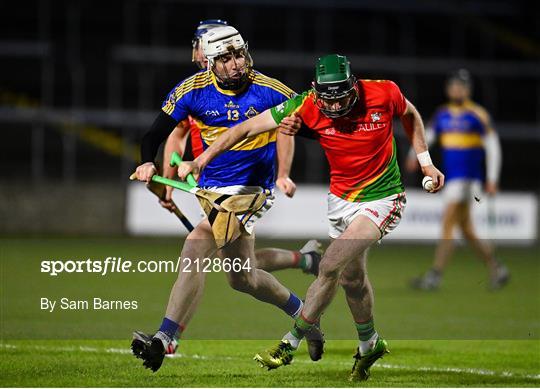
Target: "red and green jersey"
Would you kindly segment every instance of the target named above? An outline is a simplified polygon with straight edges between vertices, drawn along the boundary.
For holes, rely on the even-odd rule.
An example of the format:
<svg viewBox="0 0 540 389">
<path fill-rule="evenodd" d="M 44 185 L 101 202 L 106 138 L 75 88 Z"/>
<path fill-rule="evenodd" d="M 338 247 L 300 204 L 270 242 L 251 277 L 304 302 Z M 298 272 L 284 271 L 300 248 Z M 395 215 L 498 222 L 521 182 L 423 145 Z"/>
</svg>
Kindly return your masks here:
<svg viewBox="0 0 540 389">
<path fill-rule="evenodd" d="M 352 202 L 371 201 L 404 191 L 397 161 L 396 148 L 392 123 L 393 117 L 403 115 L 406 109 L 406 101 L 398 86 L 394 82 L 385 80 L 358 80 L 356 85 L 359 97 L 354 107 L 346 116 L 333 119 L 322 114 L 315 104 L 314 90 L 310 90 L 298 95 L 271 109 L 271 114 L 278 125 L 287 116 L 295 112 L 301 117 L 305 126 L 314 132 L 324 150 L 330 166 L 330 192 L 341 198 Z"/>
</svg>

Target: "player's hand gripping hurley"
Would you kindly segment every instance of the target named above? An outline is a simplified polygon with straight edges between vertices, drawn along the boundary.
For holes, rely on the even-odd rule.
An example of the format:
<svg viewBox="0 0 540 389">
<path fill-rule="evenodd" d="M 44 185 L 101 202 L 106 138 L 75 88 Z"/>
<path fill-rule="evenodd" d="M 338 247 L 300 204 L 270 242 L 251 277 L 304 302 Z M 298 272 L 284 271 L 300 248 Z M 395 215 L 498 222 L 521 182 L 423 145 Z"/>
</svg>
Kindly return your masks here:
<svg viewBox="0 0 540 389">
<path fill-rule="evenodd" d="M 252 214 L 258 211 L 264 204 L 266 200 L 266 192 L 241 195 L 226 195 L 202 189 L 197 186 L 197 182 L 191 173 L 188 173 L 185 181 L 179 181 L 163 177 L 155 174 L 151 176 L 151 181 L 172 187 L 195 195 L 209 219 L 218 249 L 237 239 L 242 233 L 240 226 L 243 220 L 247 221 L 250 217 L 244 217 L 241 222 L 236 215 L 243 215 Z M 183 165 L 181 157 L 178 153 L 172 152 L 170 166 L 179 166 L 179 169 Z M 133 173 L 130 177 L 131 180 L 138 179 L 137 173 Z"/>
</svg>

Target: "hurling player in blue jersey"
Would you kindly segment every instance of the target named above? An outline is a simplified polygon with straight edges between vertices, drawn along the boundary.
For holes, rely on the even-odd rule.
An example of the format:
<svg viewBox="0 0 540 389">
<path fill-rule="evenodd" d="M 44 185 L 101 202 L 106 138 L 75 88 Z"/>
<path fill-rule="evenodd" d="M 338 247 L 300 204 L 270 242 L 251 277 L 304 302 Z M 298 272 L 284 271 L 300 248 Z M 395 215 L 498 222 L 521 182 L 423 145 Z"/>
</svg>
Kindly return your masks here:
<svg viewBox="0 0 540 389">
<path fill-rule="evenodd" d="M 317 275 L 322 252 L 322 245 L 316 240 L 308 240 L 300 250 L 287 250 L 275 248 L 261 248 L 256 251 L 257 267 L 269 272 L 292 268 L 301 269 L 304 273 Z M 178 123 L 178 124 L 168 137 L 164 147 L 163 156 L 163 176 L 170 178 L 177 178 L 177 167 L 171 167 L 169 164 L 171 152 L 175 151 L 182 155 L 183 160 L 191 160 L 203 152 L 200 130 L 194 123 L 194 119 L 190 117 Z M 279 136 L 277 142 L 277 168 L 276 185 L 287 197 L 293 197 L 296 186 L 289 176 L 294 150 L 294 144 L 288 136 Z M 218 19 L 208 19 L 200 22 L 196 29 L 192 42 L 192 60 L 199 69 L 207 69 L 208 62 L 202 50 L 202 36 L 211 29 L 229 25 L 226 21 Z M 202 297 L 203 288 L 200 288 L 199 293 L 191 299 L 192 303 L 179 323 L 179 328 L 176 335 L 166 350 L 166 354 L 174 354 L 178 346 L 180 337 L 193 315 Z M 174 211 L 175 204 L 172 200 L 173 187 L 165 186 L 164 196 L 158 201 L 164 208 L 170 211 Z M 139 331 L 134 331 L 134 338 L 143 341 L 151 341 L 152 335 Z"/>
<path fill-rule="evenodd" d="M 454 228 L 458 227 L 462 234 L 485 264 L 489 272 L 491 290 L 503 287 L 509 279 L 509 273 L 506 267 L 495 259 L 491 247 L 477 237 L 471 218 L 470 205 L 474 198 L 479 199 L 483 190 L 489 197 L 497 193 L 501 162 L 501 151 L 498 136 L 492 125 L 490 116 L 485 109 L 471 100 L 472 80 L 468 70 L 460 69 L 450 75 L 447 81 L 446 90 L 449 102 L 436 111 L 431 122 L 431 127 L 427 134 L 428 142 L 438 140 L 442 151 L 443 169 L 446 179 L 444 193 L 446 204 L 442 224 L 442 236 L 437 247 L 432 268 L 422 276 L 412 280 L 412 287 L 420 289 L 431 290 L 439 287 L 444 270 L 449 262 L 453 251 Z M 410 170 L 416 169 L 417 163 L 409 156 L 408 166 Z"/>
<path fill-rule="evenodd" d="M 290 98 L 295 93 L 283 84 L 252 69 L 252 60 L 242 36 L 231 25 L 211 29 L 202 36 L 202 47 L 208 62 L 207 70 L 198 72 L 177 85 L 167 97 L 150 131 L 144 136 L 141 147 L 142 163 L 136 171 L 139 180 L 148 182 L 157 170 L 153 162 L 159 147 L 179 122 L 190 115 L 200 130 L 205 149 L 231 127 Z M 215 192 L 232 195 L 272 191 L 274 185 L 276 150 L 276 142 L 278 135 L 276 130 L 242 141 L 209 164 L 199 179 L 199 186 Z M 223 257 L 240 258 L 247 267 L 240 272 L 226 272 L 231 287 L 251 295 L 257 299 L 277 306 L 295 319 L 301 311 L 303 303 L 296 295 L 280 284 L 275 277 L 247 262 L 255 261 L 253 228 L 255 223 L 273 204 L 273 195 L 269 195 L 262 209 L 255 213 L 244 225 L 241 236 L 233 243 L 222 249 Z M 167 348 L 189 310 L 193 299 L 204 286 L 205 273 L 196 271 L 183 272 L 183 267 L 189 262 L 181 260 L 182 268 L 172 289 L 164 318 L 160 327 L 151 340 L 133 339 L 132 348 L 135 356 L 144 360 L 144 366 L 154 371 L 160 368 Z M 208 219 L 203 219 L 188 236 L 182 249 L 181 258 L 204 258 L 215 255 L 216 245 Z M 320 359 L 323 351 L 323 340 L 319 329 L 315 326 L 311 344 L 307 337 L 311 359 Z"/>
</svg>

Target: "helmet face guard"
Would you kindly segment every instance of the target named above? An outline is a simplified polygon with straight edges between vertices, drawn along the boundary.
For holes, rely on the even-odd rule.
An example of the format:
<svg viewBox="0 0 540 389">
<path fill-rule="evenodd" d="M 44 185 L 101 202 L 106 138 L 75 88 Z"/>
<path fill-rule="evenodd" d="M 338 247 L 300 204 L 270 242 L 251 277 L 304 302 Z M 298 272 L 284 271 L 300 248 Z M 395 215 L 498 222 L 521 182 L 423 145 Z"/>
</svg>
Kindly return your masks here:
<svg viewBox="0 0 540 389">
<path fill-rule="evenodd" d="M 355 77 L 351 74 L 349 62 L 345 56 L 334 54 L 319 58 L 316 69 L 315 79 L 312 85 L 315 92 L 315 104 L 324 115 L 330 118 L 337 118 L 346 115 L 351 111 L 358 99 L 358 94 L 355 87 L 356 81 Z"/>
<path fill-rule="evenodd" d="M 333 85 L 329 84 L 325 85 L 321 85 L 314 82 L 313 87 L 315 91 L 315 104 L 320 111 L 326 116 L 330 118 L 337 118 L 345 115 L 349 113 L 357 102 L 358 96 L 357 90 L 354 86 L 355 79 L 353 75 L 350 83 L 339 85 Z"/>
<path fill-rule="evenodd" d="M 228 52 L 209 59 L 208 69 L 212 71 L 218 80 L 219 84 L 225 89 L 236 90 L 241 88 L 248 79 L 251 70 L 253 65 L 253 62 L 248 50 L 247 43 L 239 48 L 230 47 Z M 229 70 L 227 64 L 230 63 L 235 63 L 231 70 Z"/>
<path fill-rule="evenodd" d="M 213 72 L 222 88 L 234 90 L 240 89 L 248 79 L 253 65 L 253 61 L 248 50 L 248 45 L 237 30 L 230 26 L 213 28 L 202 36 L 202 47 L 205 55 L 208 60 L 208 64 L 207 69 Z"/>
</svg>

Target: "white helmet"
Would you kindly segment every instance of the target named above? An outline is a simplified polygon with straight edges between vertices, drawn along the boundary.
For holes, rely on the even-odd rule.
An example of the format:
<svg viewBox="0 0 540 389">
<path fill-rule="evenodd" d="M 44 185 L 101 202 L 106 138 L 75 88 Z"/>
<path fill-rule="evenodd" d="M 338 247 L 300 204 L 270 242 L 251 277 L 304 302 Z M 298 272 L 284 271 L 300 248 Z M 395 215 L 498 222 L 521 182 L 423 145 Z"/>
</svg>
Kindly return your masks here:
<svg viewBox="0 0 540 389">
<path fill-rule="evenodd" d="M 208 66 L 207 70 L 213 72 L 220 86 L 225 89 L 236 90 L 240 89 L 248 82 L 253 62 L 247 48 L 247 44 L 242 37 L 236 28 L 228 26 L 213 28 L 204 33 L 201 38 L 203 52 L 208 61 Z M 221 59 L 224 66 L 217 66 Z M 231 69 L 230 63 L 234 64 L 235 66 Z M 228 65 L 224 64 L 230 60 L 232 60 Z"/>
<path fill-rule="evenodd" d="M 201 43 L 202 35 L 212 28 L 227 26 L 228 22 L 224 20 L 218 19 L 207 19 L 209 20 L 200 21 L 195 31 L 192 41 L 192 61 L 201 69 L 207 69 L 207 60 L 202 51 Z"/>
<path fill-rule="evenodd" d="M 219 27 L 215 27 L 209 30 L 202 35 L 202 47 L 204 54 L 208 59 L 210 61 L 216 57 L 228 53 L 233 50 L 243 49 L 247 49 L 247 44 L 243 39 L 239 32 L 233 26 L 221 26 Z"/>
</svg>

